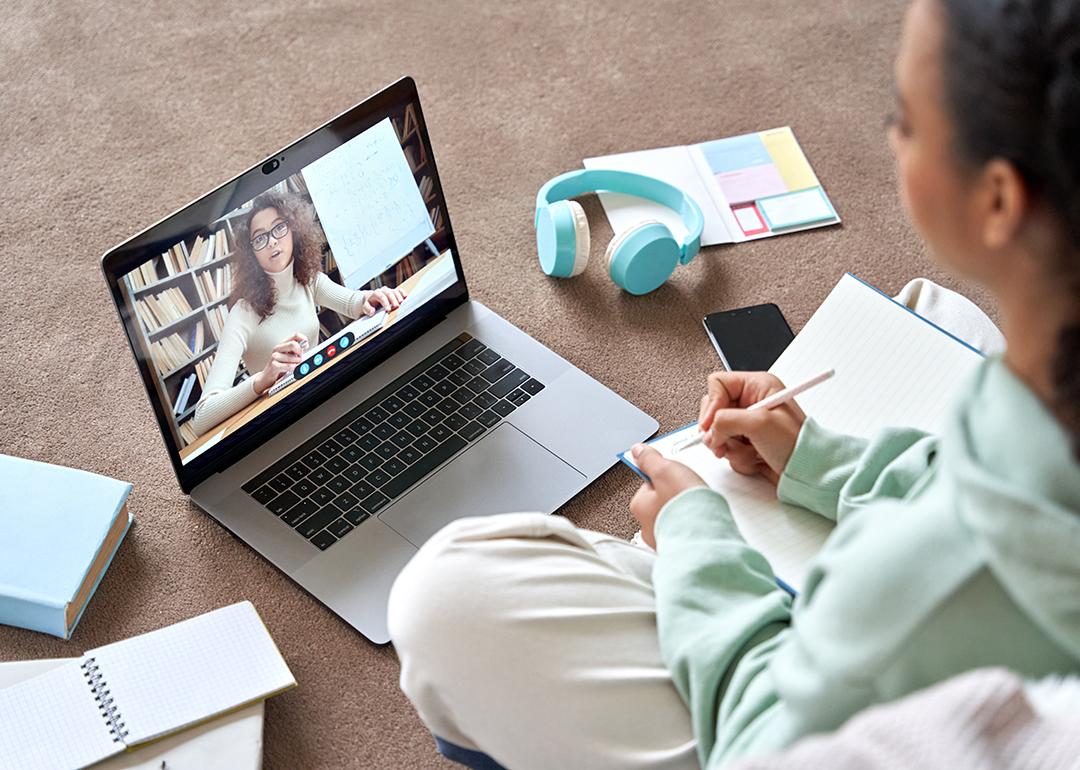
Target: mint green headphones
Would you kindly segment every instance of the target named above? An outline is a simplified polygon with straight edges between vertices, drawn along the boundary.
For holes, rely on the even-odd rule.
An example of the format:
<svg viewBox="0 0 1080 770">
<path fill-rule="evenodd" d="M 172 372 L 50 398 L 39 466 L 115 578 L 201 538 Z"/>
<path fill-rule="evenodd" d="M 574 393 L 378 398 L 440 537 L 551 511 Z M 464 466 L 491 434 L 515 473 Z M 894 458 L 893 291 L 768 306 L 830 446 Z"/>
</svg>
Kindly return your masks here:
<svg viewBox="0 0 1080 770">
<path fill-rule="evenodd" d="M 608 191 L 627 194 L 651 200 L 679 212 L 689 234 L 681 244 L 667 226 L 655 220 L 645 221 L 614 237 L 606 250 L 609 274 L 614 283 L 631 294 L 642 295 L 659 288 L 671 275 L 678 264 L 687 264 L 698 253 L 704 222 L 700 208 L 691 198 L 674 186 L 653 178 L 628 172 L 605 170 L 579 170 L 558 176 L 545 184 L 538 192 L 535 217 L 538 255 L 543 273 L 556 277 L 574 277 L 586 268 L 590 249 L 590 233 L 584 210 L 579 203 L 567 199 L 592 192 Z"/>
</svg>

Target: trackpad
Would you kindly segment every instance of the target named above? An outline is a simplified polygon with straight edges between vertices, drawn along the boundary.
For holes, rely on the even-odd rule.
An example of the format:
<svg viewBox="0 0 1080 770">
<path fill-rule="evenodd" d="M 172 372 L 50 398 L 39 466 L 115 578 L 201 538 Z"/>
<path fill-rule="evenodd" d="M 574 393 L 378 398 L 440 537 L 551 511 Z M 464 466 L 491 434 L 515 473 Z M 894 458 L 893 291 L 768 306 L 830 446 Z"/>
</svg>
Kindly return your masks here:
<svg viewBox="0 0 1080 770">
<path fill-rule="evenodd" d="M 504 423 L 402 498 L 380 516 L 385 523 L 418 547 L 450 521 L 469 516 L 521 511 L 550 513 L 563 504 L 584 485 L 586 477 L 510 424 Z"/>
</svg>

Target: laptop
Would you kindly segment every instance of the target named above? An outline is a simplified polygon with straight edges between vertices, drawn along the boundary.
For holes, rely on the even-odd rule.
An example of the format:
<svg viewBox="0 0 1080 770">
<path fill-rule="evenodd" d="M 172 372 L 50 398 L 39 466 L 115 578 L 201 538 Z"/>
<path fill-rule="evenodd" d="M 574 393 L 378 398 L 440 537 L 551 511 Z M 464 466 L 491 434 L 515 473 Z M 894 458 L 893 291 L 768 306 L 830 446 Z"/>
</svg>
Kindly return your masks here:
<svg viewBox="0 0 1080 770">
<path fill-rule="evenodd" d="M 405 77 L 106 253 L 101 264 L 181 487 L 193 502 L 374 643 L 387 643 L 386 606 L 391 585 L 404 565 L 431 535 L 456 518 L 516 511 L 553 512 L 615 463 L 618 452 L 656 432 L 656 421 L 470 296 L 415 84 Z M 387 298 L 368 316 L 361 291 L 404 294 L 400 307 Z"/>
</svg>

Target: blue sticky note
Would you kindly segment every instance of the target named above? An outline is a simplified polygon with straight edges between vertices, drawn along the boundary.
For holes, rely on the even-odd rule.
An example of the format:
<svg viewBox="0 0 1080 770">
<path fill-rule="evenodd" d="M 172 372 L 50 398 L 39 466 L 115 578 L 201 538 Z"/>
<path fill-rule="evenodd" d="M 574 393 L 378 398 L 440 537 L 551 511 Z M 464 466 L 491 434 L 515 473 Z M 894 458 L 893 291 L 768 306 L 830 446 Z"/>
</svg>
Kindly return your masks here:
<svg viewBox="0 0 1080 770">
<path fill-rule="evenodd" d="M 726 173 L 759 165 L 772 164 L 773 160 L 759 134 L 755 133 L 702 143 L 696 146 L 700 149 L 714 174 Z"/>
</svg>

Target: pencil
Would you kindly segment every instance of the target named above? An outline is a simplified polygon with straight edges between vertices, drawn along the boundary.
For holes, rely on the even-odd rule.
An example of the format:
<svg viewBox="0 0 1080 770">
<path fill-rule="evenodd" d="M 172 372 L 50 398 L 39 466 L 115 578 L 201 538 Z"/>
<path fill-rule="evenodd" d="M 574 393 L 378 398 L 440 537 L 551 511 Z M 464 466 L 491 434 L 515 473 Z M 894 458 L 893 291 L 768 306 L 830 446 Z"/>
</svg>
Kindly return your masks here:
<svg viewBox="0 0 1080 770">
<path fill-rule="evenodd" d="M 784 404 L 819 384 L 831 378 L 835 373 L 835 369 L 829 369 L 814 376 L 794 386 L 786 388 L 748 407 L 747 411 L 763 410 L 772 409 Z M 678 444 L 673 448 L 673 452 L 680 452 L 698 445 L 702 442 L 706 434 L 700 431 L 697 435 Z"/>
</svg>

